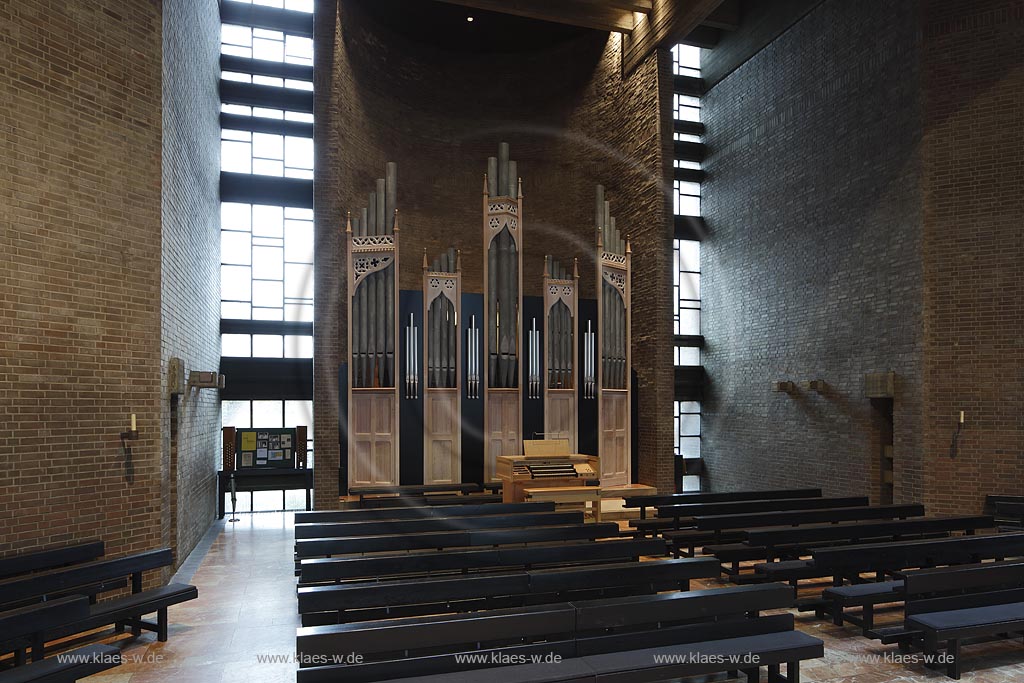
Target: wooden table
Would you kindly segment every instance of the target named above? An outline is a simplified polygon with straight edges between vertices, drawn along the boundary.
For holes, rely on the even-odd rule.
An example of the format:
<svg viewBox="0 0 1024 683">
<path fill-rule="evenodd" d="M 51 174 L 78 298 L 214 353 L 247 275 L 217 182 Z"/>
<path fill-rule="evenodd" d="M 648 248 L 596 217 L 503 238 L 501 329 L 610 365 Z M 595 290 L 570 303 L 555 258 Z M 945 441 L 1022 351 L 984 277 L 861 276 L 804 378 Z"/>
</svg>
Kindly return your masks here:
<svg viewBox="0 0 1024 683">
<path fill-rule="evenodd" d="M 547 487 L 523 488 L 526 500 L 540 502 L 549 501 L 558 504 L 563 503 L 567 504 L 576 503 L 585 505 L 589 501 L 591 512 L 596 522 L 601 522 L 601 489 L 597 486 L 568 486 L 564 487 Z"/>
</svg>

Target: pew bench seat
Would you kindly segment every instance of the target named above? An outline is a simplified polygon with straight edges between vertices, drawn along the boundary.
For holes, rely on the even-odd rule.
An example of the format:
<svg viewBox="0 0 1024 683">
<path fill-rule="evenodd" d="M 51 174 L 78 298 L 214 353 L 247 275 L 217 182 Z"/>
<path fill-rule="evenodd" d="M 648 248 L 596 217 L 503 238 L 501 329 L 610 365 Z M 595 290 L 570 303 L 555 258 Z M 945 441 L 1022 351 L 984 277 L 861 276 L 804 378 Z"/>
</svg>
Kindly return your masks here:
<svg viewBox="0 0 1024 683">
<path fill-rule="evenodd" d="M 156 632 L 158 641 L 165 643 L 168 639 L 168 607 L 197 598 L 198 590 L 194 585 L 172 583 L 164 586 L 127 595 L 119 598 L 90 605 L 90 614 L 86 619 L 63 626 L 52 633 L 47 631 L 47 637 L 57 638 L 106 626 L 111 624 L 131 626 L 135 635 L 139 635 L 143 628 Z M 157 623 L 141 621 L 144 615 L 157 613 Z"/>
<path fill-rule="evenodd" d="M 860 626 L 864 635 L 874 628 L 874 605 L 903 601 L 901 591 L 905 582 L 901 580 L 890 580 L 831 587 L 824 590 L 822 594 L 823 601 L 836 626 L 842 626 L 845 620 Z M 851 607 L 861 607 L 861 617 L 846 614 L 844 610 Z"/>
<path fill-rule="evenodd" d="M 61 655 L 37 661 L 0 672 L 0 683 L 74 683 L 89 676 L 118 667 L 121 662 L 121 650 L 113 645 L 94 644 L 75 649 Z"/>
<path fill-rule="evenodd" d="M 557 663 L 523 664 L 468 671 L 395 679 L 391 683 L 478 683 L 481 679 L 494 683 L 596 683 L 603 680 L 622 677 L 633 683 L 655 682 L 675 678 L 741 670 L 748 674 L 748 680 L 758 680 L 758 667 L 741 664 L 748 655 L 755 655 L 759 666 L 767 666 L 776 677 L 771 680 L 798 682 L 799 661 L 823 657 L 823 641 L 800 631 L 789 630 L 765 634 L 610 653 L 567 659 Z M 786 678 L 781 676 L 779 667 L 786 664 Z"/>
</svg>

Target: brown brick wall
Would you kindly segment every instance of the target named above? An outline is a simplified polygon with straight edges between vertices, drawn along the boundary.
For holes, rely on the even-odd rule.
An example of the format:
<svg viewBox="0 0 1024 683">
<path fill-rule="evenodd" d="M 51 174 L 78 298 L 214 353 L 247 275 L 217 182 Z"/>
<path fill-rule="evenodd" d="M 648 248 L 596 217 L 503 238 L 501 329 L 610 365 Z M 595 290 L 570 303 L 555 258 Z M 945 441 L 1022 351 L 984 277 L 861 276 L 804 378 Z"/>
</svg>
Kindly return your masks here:
<svg viewBox="0 0 1024 683">
<path fill-rule="evenodd" d="M 967 3 L 944 0 L 924 1 L 922 80 L 925 109 L 925 132 L 922 143 L 924 212 L 925 441 L 925 502 L 931 512 L 979 512 L 985 493 L 1020 493 L 1024 470 L 1021 454 L 1024 425 L 1024 251 L 1024 192 L 1024 2 L 983 0 Z M 956 459 L 950 457 L 951 438 L 961 409 L 967 413 Z"/>
<path fill-rule="evenodd" d="M 618 36 L 593 33 L 547 51 L 481 55 L 438 49 L 397 36 L 365 14 L 358 3 L 341 3 L 337 18 L 321 8 L 318 21 L 317 94 L 318 173 L 317 184 L 317 301 L 333 303 L 317 307 L 315 382 L 318 506 L 334 506 L 337 484 L 330 481 L 342 456 L 337 450 L 337 366 L 344 353 L 346 331 L 341 308 L 341 255 L 339 239 L 344 213 L 362 208 L 367 191 L 390 159 L 399 163 L 398 199 L 401 231 L 401 288 L 419 289 L 423 248 L 432 255 L 450 244 L 462 250 L 465 291 L 481 292 L 481 187 L 487 157 L 495 154 L 500 140 L 508 141 L 524 182 L 524 294 L 539 295 L 544 254 L 579 255 L 582 296 L 593 298 L 595 274 L 592 257 L 594 184 L 605 184 L 620 226 L 633 235 L 635 323 L 634 365 L 641 377 L 641 480 L 671 487 L 671 456 L 661 468 L 650 463 L 671 444 L 671 352 L 664 336 L 670 332 L 670 310 L 665 298 L 654 293 L 669 291 L 667 197 L 664 186 L 663 120 L 659 108 L 658 57 L 653 56 L 626 80 L 622 80 Z"/>
<path fill-rule="evenodd" d="M 161 455 L 160 359 L 161 23 L 159 4 L 146 0 L 79 2 L 27 0 L 0 5 L 0 227 L 0 423 L 5 427 L 0 452 L 0 553 L 98 536 L 106 541 L 110 555 L 167 545 L 169 527 L 160 523 L 167 503 L 161 489 L 168 476 Z M 131 443 L 131 458 L 127 459 L 118 436 L 135 412 L 141 439 Z"/>
<path fill-rule="evenodd" d="M 216 0 L 163 0 L 163 172 L 161 288 L 161 388 L 166 396 L 168 357 L 183 359 L 186 370 L 217 370 L 220 358 L 219 311 L 220 288 L 219 159 L 219 12 Z M 217 508 L 215 474 L 220 462 L 220 404 L 216 389 L 194 390 L 176 401 L 162 400 L 162 457 L 169 474 L 170 521 L 179 564 L 211 525 Z"/>
</svg>

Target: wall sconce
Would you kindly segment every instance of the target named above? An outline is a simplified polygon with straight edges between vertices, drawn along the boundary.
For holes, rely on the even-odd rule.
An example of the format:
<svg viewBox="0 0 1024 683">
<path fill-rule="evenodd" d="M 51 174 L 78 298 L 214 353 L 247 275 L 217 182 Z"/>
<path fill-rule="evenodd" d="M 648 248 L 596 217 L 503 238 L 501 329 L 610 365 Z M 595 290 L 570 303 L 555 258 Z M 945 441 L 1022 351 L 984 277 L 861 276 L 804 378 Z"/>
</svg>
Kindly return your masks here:
<svg viewBox="0 0 1024 683">
<path fill-rule="evenodd" d="M 776 381 L 773 385 L 773 391 L 791 394 L 795 392 L 796 388 L 795 384 L 791 381 Z"/>
<path fill-rule="evenodd" d="M 826 392 L 828 387 L 827 383 L 823 380 L 819 379 L 808 382 L 808 386 L 809 390 L 822 394 Z"/>
</svg>

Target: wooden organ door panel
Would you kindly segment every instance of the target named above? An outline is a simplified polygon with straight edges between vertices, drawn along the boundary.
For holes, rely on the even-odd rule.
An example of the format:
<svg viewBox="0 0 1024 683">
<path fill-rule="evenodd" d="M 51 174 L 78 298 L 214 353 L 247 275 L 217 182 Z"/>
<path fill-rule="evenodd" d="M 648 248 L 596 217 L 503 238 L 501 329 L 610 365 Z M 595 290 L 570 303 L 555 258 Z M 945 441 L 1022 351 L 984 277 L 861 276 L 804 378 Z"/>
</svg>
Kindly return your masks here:
<svg viewBox="0 0 1024 683">
<path fill-rule="evenodd" d="M 461 483 L 461 454 L 459 441 L 461 437 L 459 420 L 458 391 L 454 389 L 447 390 L 433 389 L 427 392 L 425 398 L 425 424 L 428 435 L 426 442 L 424 484 Z"/>
<path fill-rule="evenodd" d="M 575 391 L 571 390 L 549 390 L 546 399 L 545 424 L 545 439 L 564 439 L 569 441 L 569 453 L 577 453 L 576 406 Z"/>
<path fill-rule="evenodd" d="M 613 392 L 606 389 L 602 394 L 602 423 L 600 427 L 601 478 L 602 486 L 621 486 L 629 483 L 630 454 L 629 449 L 629 395 L 626 391 Z"/>
<path fill-rule="evenodd" d="M 371 391 L 354 392 L 350 405 L 350 458 L 349 462 L 350 486 L 377 485 L 398 485 L 398 468 L 397 427 L 393 418 L 396 409 L 394 392 L 385 390 L 381 392 Z"/>
<path fill-rule="evenodd" d="M 488 398 L 487 411 L 487 432 L 486 436 L 487 456 L 485 463 L 485 478 L 489 481 L 497 481 L 496 458 L 500 456 L 521 455 L 521 440 L 520 403 L 518 391 L 502 391 L 490 390 Z"/>
</svg>

